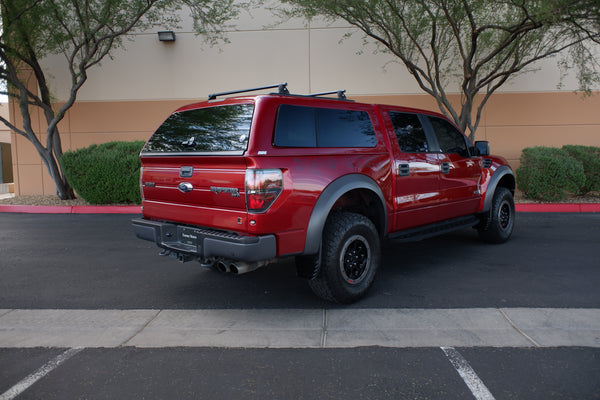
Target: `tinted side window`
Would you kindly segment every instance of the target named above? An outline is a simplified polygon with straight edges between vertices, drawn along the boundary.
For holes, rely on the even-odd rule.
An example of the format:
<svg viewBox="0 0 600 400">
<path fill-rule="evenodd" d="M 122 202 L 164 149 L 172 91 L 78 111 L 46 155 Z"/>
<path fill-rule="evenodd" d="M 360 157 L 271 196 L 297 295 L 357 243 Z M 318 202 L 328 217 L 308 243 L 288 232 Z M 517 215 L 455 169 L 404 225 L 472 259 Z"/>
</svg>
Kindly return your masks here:
<svg viewBox="0 0 600 400">
<path fill-rule="evenodd" d="M 425 153 L 429 151 L 429 147 L 424 130 L 418 117 L 416 114 L 412 114 L 396 112 L 389 112 L 390 119 L 391 119 L 399 146 L 402 152 L 407 153 Z"/>
<path fill-rule="evenodd" d="M 363 111 L 344 110 L 332 109 L 316 109 L 317 123 L 317 147 L 375 147 L 377 142 L 372 124 L 368 113 Z"/>
<path fill-rule="evenodd" d="M 330 109 L 288 105 L 280 105 L 278 112 L 274 142 L 275 146 L 290 147 L 376 147 L 377 141 L 374 130 L 368 113 L 361 111 Z"/>
<path fill-rule="evenodd" d="M 277 119 L 274 144 L 277 146 L 288 147 L 316 147 L 316 135 L 314 109 L 309 107 L 305 107 L 289 105 L 283 105 L 279 107 Z"/>
<path fill-rule="evenodd" d="M 444 119 L 429 117 L 438 142 L 441 152 L 446 153 L 453 153 L 458 154 L 463 157 L 469 157 L 469 153 L 465 136 L 457 130 L 454 126 Z"/>
</svg>

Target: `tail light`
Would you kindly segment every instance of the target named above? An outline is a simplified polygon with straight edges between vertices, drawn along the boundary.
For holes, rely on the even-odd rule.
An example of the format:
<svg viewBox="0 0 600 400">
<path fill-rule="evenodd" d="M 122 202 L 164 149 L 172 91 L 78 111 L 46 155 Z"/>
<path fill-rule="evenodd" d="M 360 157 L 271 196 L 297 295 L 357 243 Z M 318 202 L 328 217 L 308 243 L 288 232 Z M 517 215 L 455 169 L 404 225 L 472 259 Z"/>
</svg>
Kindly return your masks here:
<svg viewBox="0 0 600 400">
<path fill-rule="evenodd" d="M 248 211 L 257 212 L 263 212 L 267 210 L 281 193 L 283 186 L 283 174 L 281 170 L 277 169 L 247 169 L 245 177 L 245 184 L 246 202 Z"/>
<path fill-rule="evenodd" d="M 144 168 L 142 167 L 140 168 L 139 185 L 141 197 L 142 203 L 145 199 L 143 182 L 143 172 Z"/>
</svg>

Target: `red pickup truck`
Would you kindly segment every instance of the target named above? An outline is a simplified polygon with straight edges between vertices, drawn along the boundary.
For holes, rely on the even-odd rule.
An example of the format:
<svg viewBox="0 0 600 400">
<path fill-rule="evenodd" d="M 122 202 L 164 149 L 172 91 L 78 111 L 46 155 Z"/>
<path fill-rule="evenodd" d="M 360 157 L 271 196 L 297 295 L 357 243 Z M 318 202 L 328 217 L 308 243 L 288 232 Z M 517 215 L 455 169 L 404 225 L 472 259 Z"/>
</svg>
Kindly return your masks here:
<svg viewBox="0 0 600 400">
<path fill-rule="evenodd" d="M 298 275 L 305 278 L 317 296 L 339 303 L 351 303 L 363 297 L 371 286 L 380 263 L 381 240 L 413 241 L 467 227 L 475 227 L 484 241 L 501 244 L 510 238 L 514 224 L 514 174 L 503 158 L 490 155 L 487 141 L 472 143 L 446 117 L 433 112 L 397 106 L 359 103 L 347 100 L 341 91 L 335 99 L 318 95 L 290 95 L 284 83 L 275 94 L 223 98 L 241 91 L 210 95 L 208 101 L 189 105 L 176 110 L 154 133 L 141 152 L 141 188 L 143 203 L 143 218 L 132 220 L 137 237 L 155 242 L 164 252 L 182 261 L 198 260 L 202 265 L 233 273 L 248 272 L 283 257 L 295 257 Z"/>
</svg>

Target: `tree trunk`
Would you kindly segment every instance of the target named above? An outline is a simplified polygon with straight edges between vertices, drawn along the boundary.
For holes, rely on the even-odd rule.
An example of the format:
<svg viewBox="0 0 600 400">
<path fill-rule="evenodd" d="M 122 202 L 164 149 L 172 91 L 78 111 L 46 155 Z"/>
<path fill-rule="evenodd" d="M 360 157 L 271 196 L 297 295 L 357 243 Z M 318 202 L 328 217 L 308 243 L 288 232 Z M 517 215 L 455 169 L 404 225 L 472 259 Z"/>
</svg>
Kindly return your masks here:
<svg viewBox="0 0 600 400">
<path fill-rule="evenodd" d="M 72 189 L 64 176 L 62 169 L 54 155 L 51 149 L 47 149 L 40 145 L 41 146 L 35 146 L 46 167 L 49 174 L 53 180 L 56 190 L 56 195 L 62 200 L 66 200 L 75 199 L 74 191 Z"/>
</svg>

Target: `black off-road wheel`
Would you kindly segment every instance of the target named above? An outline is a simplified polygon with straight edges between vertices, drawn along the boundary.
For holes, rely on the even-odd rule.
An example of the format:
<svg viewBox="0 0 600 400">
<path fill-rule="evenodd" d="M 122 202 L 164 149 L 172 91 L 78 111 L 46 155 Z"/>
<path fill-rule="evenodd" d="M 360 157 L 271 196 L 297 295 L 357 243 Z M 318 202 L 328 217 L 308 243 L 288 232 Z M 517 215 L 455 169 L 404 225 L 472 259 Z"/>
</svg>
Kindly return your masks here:
<svg viewBox="0 0 600 400">
<path fill-rule="evenodd" d="M 381 260 L 380 240 L 377 230 L 372 222 L 366 217 L 359 214 L 347 212 L 335 212 L 329 216 L 324 229 L 323 236 L 319 270 L 317 275 L 309 281 L 309 285 L 316 295 L 326 300 L 345 304 L 354 302 L 365 296 L 372 284 Z"/>
<path fill-rule="evenodd" d="M 512 192 L 508 189 L 503 187 L 498 187 L 495 192 L 493 197 L 491 210 L 483 216 L 480 223 L 477 228 L 480 238 L 485 242 L 498 244 L 506 242 L 510 237 L 514 228 L 515 208 Z"/>
</svg>

